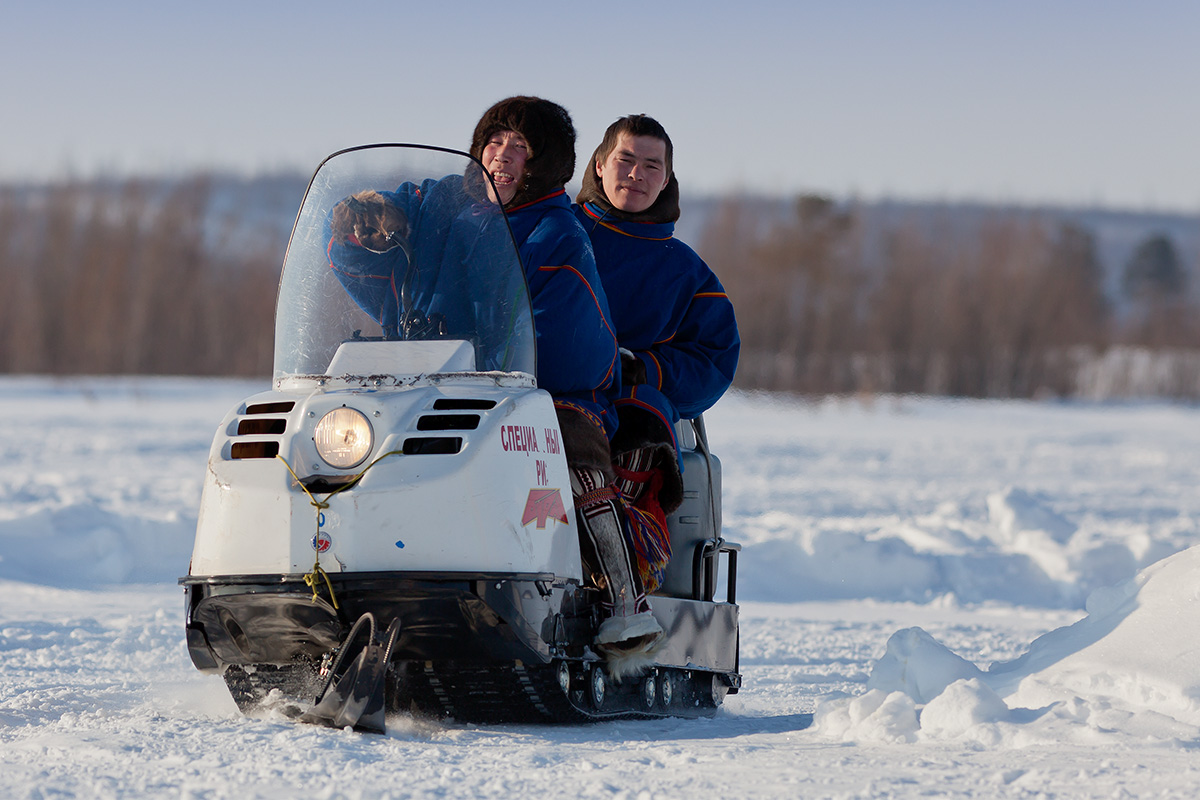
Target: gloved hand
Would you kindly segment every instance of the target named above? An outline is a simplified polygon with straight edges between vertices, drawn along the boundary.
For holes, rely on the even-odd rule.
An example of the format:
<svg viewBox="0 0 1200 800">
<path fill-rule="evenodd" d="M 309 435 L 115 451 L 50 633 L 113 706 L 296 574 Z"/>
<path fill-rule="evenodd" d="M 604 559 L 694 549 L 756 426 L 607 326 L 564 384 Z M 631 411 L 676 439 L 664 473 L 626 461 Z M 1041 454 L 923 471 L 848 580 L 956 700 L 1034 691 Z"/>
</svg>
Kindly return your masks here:
<svg viewBox="0 0 1200 800">
<path fill-rule="evenodd" d="M 368 190 L 354 194 L 340 202 L 332 211 L 332 230 L 334 241 L 356 244 L 375 252 L 383 253 L 401 245 L 406 241 L 409 230 L 408 221 L 403 211 L 379 192 Z"/>
<path fill-rule="evenodd" d="M 639 358 L 629 351 L 622 349 L 621 354 L 622 380 L 622 385 L 634 385 L 645 384 L 647 381 L 647 374 L 645 365 Z"/>
</svg>

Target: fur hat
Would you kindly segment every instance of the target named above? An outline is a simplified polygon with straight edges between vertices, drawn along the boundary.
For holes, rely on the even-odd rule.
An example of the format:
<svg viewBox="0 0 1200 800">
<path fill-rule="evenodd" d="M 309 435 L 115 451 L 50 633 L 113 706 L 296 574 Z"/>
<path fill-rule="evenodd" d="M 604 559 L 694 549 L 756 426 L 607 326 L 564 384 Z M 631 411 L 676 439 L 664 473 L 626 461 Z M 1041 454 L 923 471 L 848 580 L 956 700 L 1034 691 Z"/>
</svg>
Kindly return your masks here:
<svg viewBox="0 0 1200 800">
<path fill-rule="evenodd" d="M 562 187 L 573 177 L 575 169 L 575 130 L 569 114 L 564 108 L 548 100 L 529 96 L 515 96 L 500 101 L 487 110 L 478 122 L 473 135 L 470 151 L 471 156 L 481 160 L 484 148 L 492 135 L 501 131 L 509 130 L 520 134 L 529 146 L 530 154 L 525 166 L 525 173 L 514 197 L 505 207 L 512 208 L 541 198 Z"/>
</svg>

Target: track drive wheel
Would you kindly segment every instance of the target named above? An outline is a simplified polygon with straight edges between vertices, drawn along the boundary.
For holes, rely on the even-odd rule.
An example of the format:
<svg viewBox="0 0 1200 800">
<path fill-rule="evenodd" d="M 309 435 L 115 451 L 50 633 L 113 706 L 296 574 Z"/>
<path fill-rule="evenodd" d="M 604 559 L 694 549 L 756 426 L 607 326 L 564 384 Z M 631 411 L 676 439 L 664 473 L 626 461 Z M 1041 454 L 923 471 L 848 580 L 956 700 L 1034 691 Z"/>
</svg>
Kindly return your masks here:
<svg viewBox="0 0 1200 800">
<path fill-rule="evenodd" d="M 658 682 L 655 671 L 650 671 L 641 681 L 640 699 L 644 710 L 650 710 L 654 708 L 658 692 L 657 686 Z"/>
<path fill-rule="evenodd" d="M 710 690 L 708 699 L 712 707 L 716 708 L 721 706 L 729 688 L 724 679 L 719 675 L 714 673 L 711 676 Z"/>
<path fill-rule="evenodd" d="M 589 698 L 594 709 L 598 711 L 602 710 L 608 693 L 608 679 L 602 666 L 594 666 L 590 671 L 588 678 L 589 694 Z"/>
<path fill-rule="evenodd" d="M 670 670 L 664 670 L 659 676 L 657 681 L 658 701 L 660 708 L 667 710 L 671 708 L 675 698 L 675 679 Z"/>
<path fill-rule="evenodd" d="M 565 696 L 570 697 L 571 691 L 571 675 L 569 662 L 564 661 L 560 661 L 557 666 L 556 671 L 556 675 L 558 683 Z"/>
</svg>

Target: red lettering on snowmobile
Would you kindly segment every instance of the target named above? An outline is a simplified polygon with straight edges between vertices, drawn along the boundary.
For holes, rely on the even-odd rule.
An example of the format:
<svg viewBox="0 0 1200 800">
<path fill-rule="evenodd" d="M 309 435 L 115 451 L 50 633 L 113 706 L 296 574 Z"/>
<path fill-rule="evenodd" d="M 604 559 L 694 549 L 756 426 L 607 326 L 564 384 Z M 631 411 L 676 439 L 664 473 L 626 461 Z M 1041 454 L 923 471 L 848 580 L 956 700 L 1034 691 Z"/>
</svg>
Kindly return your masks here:
<svg viewBox="0 0 1200 800">
<path fill-rule="evenodd" d="M 553 454 L 557 454 L 560 452 L 559 433 L 558 429 L 544 428 L 545 440 L 545 448 L 548 453 Z"/>
<path fill-rule="evenodd" d="M 553 519 L 566 524 L 568 520 L 559 489 L 535 489 L 530 490 L 522 517 L 522 524 L 526 525 L 536 520 L 538 529 L 544 529 L 548 520 Z"/>
<path fill-rule="evenodd" d="M 501 447 L 506 451 L 539 452 L 537 440 L 534 428 L 530 426 L 503 425 L 500 431 Z"/>
<path fill-rule="evenodd" d="M 548 471 L 546 462 L 538 458 L 535 463 L 536 476 L 537 484 L 540 486 L 548 486 Z"/>
</svg>

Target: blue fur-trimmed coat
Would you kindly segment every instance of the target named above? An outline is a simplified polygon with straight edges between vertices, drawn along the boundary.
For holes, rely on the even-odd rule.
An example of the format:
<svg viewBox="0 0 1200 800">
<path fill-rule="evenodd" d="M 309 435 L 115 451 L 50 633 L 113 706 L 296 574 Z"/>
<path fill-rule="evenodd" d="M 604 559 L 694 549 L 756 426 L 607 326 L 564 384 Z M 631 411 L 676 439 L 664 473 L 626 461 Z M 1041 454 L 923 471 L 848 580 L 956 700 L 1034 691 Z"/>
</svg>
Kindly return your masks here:
<svg viewBox="0 0 1200 800">
<path fill-rule="evenodd" d="M 611 439 L 618 425 L 613 403 L 620 380 L 620 357 L 607 299 L 597 271 L 590 241 L 573 215 L 565 191 L 561 189 L 545 197 L 506 212 L 528 282 L 536 336 L 538 385 L 550 393 L 557 406 L 579 410 Z M 347 291 L 363 310 L 385 325 L 397 318 L 399 302 L 396 274 L 404 274 L 399 248 L 380 255 L 349 242 L 329 242 L 330 265 Z M 435 218 L 444 194 L 461 192 L 460 184 L 453 181 L 426 181 L 419 187 L 408 184 L 393 192 L 381 192 L 404 210 L 416 236 L 449 235 L 447 225 L 421 226 L 426 217 Z M 419 306 L 436 305 L 436 287 L 414 286 Z M 423 247 L 421 252 L 443 252 L 437 248 Z M 458 209 L 459 198 L 445 205 Z M 455 219 L 454 224 L 470 224 L 469 220 Z M 439 270 L 427 269 L 422 274 L 437 274 Z"/>
<path fill-rule="evenodd" d="M 620 357 L 608 299 L 597 269 L 591 241 L 571 212 L 571 204 L 562 188 L 543 199 L 506 211 L 530 287 L 537 341 L 539 385 L 548 390 L 558 406 L 569 405 L 582 410 L 603 426 L 606 435 L 610 440 L 618 427 L 613 401 L 620 379 Z"/>
<path fill-rule="evenodd" d="M 620 346 L 631 351 L 646 367 L 647 383 L 621 387 L 617 407 L 639 407 L 657 415 L 672 431 L 676 420 L 695 417 L 712 406 L 731 385 L 741 348 L 733 307 L 721 283 L 698 255 L 687 245 L 674 238 L 674 223 L 649 223 L 622 221 L 606 215 L 602 208 L 592 203 L 573 206 L 577 217 L 591 238 L 600 277 L 606 290 Z"/>
</svg>

